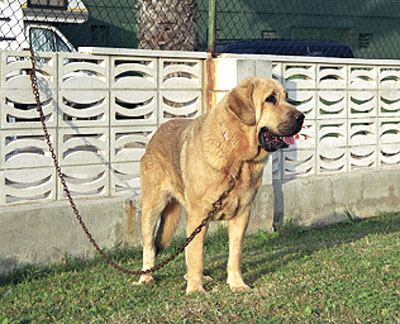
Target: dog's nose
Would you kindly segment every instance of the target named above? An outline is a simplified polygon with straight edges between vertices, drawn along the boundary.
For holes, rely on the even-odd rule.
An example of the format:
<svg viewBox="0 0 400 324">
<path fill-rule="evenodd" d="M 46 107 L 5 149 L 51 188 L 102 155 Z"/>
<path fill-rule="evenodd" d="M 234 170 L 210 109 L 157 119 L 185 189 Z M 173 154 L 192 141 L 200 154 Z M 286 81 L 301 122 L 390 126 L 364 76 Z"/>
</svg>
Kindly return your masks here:
<svg viewBox="0 0 400 324">
<path fill-rule="evenodd" d="M 306 116 L 302 113 L 299 113 L 294 116 L 294 117 L 296 120 L 297 121 L 300 123 L 302 123 L 304 121 L 305 117 Z"/>
</svg>

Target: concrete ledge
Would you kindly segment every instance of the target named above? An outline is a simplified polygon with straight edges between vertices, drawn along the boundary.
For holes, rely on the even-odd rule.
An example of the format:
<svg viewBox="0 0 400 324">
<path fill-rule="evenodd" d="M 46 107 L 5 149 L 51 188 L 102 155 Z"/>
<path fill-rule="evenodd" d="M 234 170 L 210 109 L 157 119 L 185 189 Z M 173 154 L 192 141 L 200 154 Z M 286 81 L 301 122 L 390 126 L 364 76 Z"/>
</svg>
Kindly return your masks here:
<svg viewBox="0 0 400 324">
<path fill-rule="evenodd" d="M 271 185 L 262 185 L 259 189 L 253 203 L 251 214 L 250 222 L 248 228 L 246 232 L 247 235 L 252 234 L 256 232 L 261 229 L 267 232 L 272 232 L 274 223 L 274 187 Z"/>
<path fill-rule="evenodd" d="M 95 251 L 75 217 L 67 201 L 63 202 L 54 202 L 47 204 L 33 204 L 21 206 L 6 207 L 0 208 L 0 273 L 5 273 L 22 264 L 35 264 L 39 265 L 59 261 L 67 255 L 73 257 L 85 257 L 93 255 Z M 132 206 L 135 211 L 136 199 L 131 202 L 125 198 L 109 198 L 107 199 L 77 200 L 77 205 L 83 219 L 93 236 L 101 247 L 113 247 L 119 242 L 125 242 L 132 245 L 140 244 L 140 214 L 133 212 L 128 212 Z"/>
<path fill-rule="evenodd" d="M 347 174 L 340 174 L 332 176 L 314 177 L 274 183 L 275 201 L 275 220 L 279 222 L 293 221 L 299 225 L 310 226 L 321 226 L 340 222 L 348 219 L 347 213 L 350 213 L 353 217 L 364 218 L 375 216 L 382 212 L 400 211 L 400 169 L 393 170 L 379 171 L 358 172 Z"/>
<path fill-rule="evenodd" d="M 120 48 L 91 47 L 79 47 L 77 52 L 84 53 L 89 53 L 95 55 L 105 55 L 109 56 L 114 55 L 122 56 L 147 57 L 152 57 L 175 58 L 186 58 L 191 59 L 195 58 L 199 59 L 206 59 L 210 54 L 206 52 L 181 51 L 165 50 L 148 50 L 142 49 Z"/>
</svg>

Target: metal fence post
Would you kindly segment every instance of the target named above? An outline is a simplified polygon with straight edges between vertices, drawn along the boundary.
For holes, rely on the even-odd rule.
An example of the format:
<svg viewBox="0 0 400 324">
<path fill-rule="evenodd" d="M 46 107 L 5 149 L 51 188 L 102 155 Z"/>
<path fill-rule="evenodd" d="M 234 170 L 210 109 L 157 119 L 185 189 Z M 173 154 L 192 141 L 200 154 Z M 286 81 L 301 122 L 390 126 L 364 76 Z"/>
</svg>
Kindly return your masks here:
<svg viewBox="0 0 400 324">
<path fill-rule="evenodd" d="M 214 53 L 215 52 L 216 32 L 216 0 L 209 0 L 209 10 L 208 31 L 208 52 Z"/>
</svg>

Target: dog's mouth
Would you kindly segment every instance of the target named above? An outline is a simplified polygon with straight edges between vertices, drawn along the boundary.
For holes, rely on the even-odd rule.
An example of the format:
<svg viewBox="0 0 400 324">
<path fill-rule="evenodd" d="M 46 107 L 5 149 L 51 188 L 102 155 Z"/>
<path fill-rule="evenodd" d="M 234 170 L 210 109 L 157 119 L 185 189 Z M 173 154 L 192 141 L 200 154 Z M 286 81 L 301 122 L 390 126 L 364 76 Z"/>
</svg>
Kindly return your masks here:
<svg viewBox="0 0 400 324">
<path fill-rule="evenodd" d="M 273 152 L 281 148 L 286 148 L 293 144 L 294 144 L 295 141 L 294 136 L 281 136 L 275 135 L 268 131 L 266 127 L 262 128 L 259 134 L 259 140 L 260 146 L 266 150 L 268 152 Z"/>
</svg>

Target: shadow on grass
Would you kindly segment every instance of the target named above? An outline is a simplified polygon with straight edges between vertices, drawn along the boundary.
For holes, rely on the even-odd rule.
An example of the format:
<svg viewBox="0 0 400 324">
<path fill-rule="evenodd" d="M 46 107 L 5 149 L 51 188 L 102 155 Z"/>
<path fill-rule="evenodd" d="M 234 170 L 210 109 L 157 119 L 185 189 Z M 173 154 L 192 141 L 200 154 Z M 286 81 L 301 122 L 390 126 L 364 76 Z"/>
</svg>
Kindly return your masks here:
<svg viewBox="0 0 400 324">
<path fill-rule="evenodd" d="M 98 255 L 91 258 L 80 258 L 78 257 L 72 258 L 66 255 L 61 262 L 43 266 L 39 266 L 28 264 L 19 267 L 12 271 L 6 275 L 0 276 L 0 287 L 12 284 L 16 285 L 17 284 L 27 280 L 33 280 L 59 273 L 66 272 L 80 272 L 92 267 L 102 266 L 107 267 L 108 265 L 102 257 Z M 113 261 L 121 263 L 136 260 L 141 260 L 141 249 L 138 247 L 127 247 L 117 246 L 111 249 L 104 249 L 104 251 Z"/>
<path fill-rule="evenodd" d="M 349 243 L 358 241 L 369 235 L 382 234 L 387 234 L 400 232 L 400 213 L 391 213 L 372 218 L 362 220 L 349 218 L 349 221 L 342 223 L 319 228 L 306 228 L 293 225 L 283 226 L 277 229 L 277 234 L 263 234 L 260 232 L 252 236 L 250 244 L 244 248 L 243 256 L 243 275 L 246 281 L 251 285 L 262 276 L 275 271 L 279 268 L 289 263 L 303 258 L 309 256 L 322 249 L 327 249 Z M 246 253 L 250 250 L 255 251 L 262 256 L 252 261 L 251 258 L 246 258 Z"/>
</svg>

